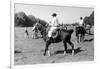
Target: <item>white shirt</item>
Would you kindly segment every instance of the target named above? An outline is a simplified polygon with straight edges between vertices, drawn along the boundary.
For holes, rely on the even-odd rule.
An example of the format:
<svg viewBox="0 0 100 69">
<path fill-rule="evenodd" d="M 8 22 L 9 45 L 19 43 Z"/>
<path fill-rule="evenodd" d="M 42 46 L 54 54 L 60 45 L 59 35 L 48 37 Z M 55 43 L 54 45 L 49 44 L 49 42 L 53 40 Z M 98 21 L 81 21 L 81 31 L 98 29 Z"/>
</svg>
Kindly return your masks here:
<svg viewBox="0 0 100 69">
<path fill-rule="evenodd" d="M 52 17 L 54 18 L 52 19 L 50 25 L 53 26 L 57 26 L 59 23 L 58 19 L 56 17 Z"/>
<path fill-rule="evenodd" d="M 79 22 L 79 26 L 80 24 L 82 27 L 83 21 L 84 20 L 80 20 Z"/>
</svg>

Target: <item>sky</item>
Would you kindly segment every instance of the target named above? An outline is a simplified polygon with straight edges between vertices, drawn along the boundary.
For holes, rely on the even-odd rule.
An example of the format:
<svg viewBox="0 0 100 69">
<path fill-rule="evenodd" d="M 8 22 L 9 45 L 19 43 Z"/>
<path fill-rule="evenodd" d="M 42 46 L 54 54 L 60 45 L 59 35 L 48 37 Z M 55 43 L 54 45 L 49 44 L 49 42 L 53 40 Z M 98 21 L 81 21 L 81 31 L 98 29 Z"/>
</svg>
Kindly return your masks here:
<svg viewBox="0 0 100 69">
<path fill-rule="evenodd" d="M 80 18 L 81 17 L 85 18 L 83 17 L 88 16 L 95 10 L 93 8 L 85 7 L 79 7 L 65 6 L 59 6 L 49 5 L 45 5 L 31 4 L 20 4 L 16 3 L 15 6 L 15 10 L 14 8 L 15 13 L 20 12 L 25 12 L 26 15 L 32 15 L 36 17 L 37 18 L 43 19 L 44 20 L 48 22 L 51 21 L 52 17 L 52 15 L 51 17 L 52 13 L 57 13 L 57 18 L 58 18 L 60 23 L 63 23 L 61 22 L 65 23 L 69 23 L 69 24 L 74 22 L 78 22 Z"/>
</svg>

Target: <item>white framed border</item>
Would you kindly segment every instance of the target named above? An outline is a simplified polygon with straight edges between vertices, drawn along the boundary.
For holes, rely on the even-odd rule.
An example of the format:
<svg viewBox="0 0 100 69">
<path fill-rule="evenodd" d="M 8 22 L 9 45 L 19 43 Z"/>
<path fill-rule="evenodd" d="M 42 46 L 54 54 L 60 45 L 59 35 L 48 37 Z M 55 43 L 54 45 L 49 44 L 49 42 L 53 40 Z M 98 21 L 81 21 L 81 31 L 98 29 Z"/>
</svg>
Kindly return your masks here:
<svg viewBox="0 0 100 69">
<path fill-rule="evenodd" d="M 69 69 L 69 66 L 72 66 L 70 65 L 74 66 L 74 64 L 80 64 L 81 66 L 86 65 L 87 67 L 88 64 L 92 64 L 91 65 L 95 63 L 95 61 L 91 61 L 85 62 L 87 61 L 83 62 L 85 61 L 79 62 L 74 62 L 62 63 L 48 64 L 43 64 L 29 65 L 20 65 L 14 66 L 14 5 L 15 3 L 26 4 L 30 4 L 43 5 L 58 6 L 62 6 L 77 7 L 84 7 L 93 8 L 95 12 L 95 8 L 97 8 L 93 5 L 87 5 L 73 4 L 60 3 L 56 3 L 52 2 L 53 3 L 47 2 L 41 2 L 35 1 L 37 2 L 32 2 L 31 0 L 27 1 L 21 0 L 12 0 L 10 5 L 11 9 L 10 7 L 11 12 L 10 10 L 11 17 L 10 20 L 11 21 L 10 24 L 10 32 L 11 36 L 10 34 L 11 39 L 10 43 L 11 41 L 10 45 L 11 43 L 10 48 L 10 68 L 15 69 L 24 69 L 22 68 L 26 69 L 30 69 L 28 68 L 33 69 L 34 68 L 41 69 L 41 67 L 45 68 L 45 69 L 49 67 L 50 69 L 53 68 L 51 67 L 56 68 L 55 66 L 58 66 L 58 68 L 59 69 L 62 67 L 59 67 L 59 64 L 60 65 L 66 68 L 66 64 L 67 65 Z M 95 53 L 94 55 L 94 60 L 95 58 Z M 95 51 L 95 46 L 94 49 Z M 95 19 L 94 20 L 95 22 Z"/>
</svg>

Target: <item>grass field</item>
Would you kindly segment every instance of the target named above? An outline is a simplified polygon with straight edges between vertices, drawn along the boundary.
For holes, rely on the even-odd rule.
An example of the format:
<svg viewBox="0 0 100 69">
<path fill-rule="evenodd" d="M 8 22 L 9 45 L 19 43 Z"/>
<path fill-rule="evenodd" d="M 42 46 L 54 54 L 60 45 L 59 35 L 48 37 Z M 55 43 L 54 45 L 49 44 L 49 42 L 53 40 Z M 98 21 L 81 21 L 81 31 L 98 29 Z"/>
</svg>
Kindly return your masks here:
<svg viewBox="0 0 100 69">
<path fill-rule="evenodd" d="M 66 56 L 65 57 L 63 53 L 64 47 L 62 42 L 55 44 L 51 44 L 49 47 L 49 48 L 51 52 L 52 56 L 48 57 L 49 56 L 43 56 L 43 51 L 45 47 L 45 43 L 42 38 L 36 39 L 32 39 L 31 36 L 32 35 L 31 28 L 28 28 L 29 36 L 29 38 L 25 39 L 24 36 L 24 30 L 25 29 L 21 28 L 18 27 L 14 29 L 14 48 L 16 51 L 20 51 L 19 52 L 15 52 L 14 57 L 14 64 L 17 65 L 24 65 L 37 64 L 52 63 L 70 62 L 86 61 L 93 61 L 94 59 L 94 36 L 92 35 L 86 35 L 85 39 L 83 43 L 77 43 L 76 40 L 75 33 L 72 34 L 72 38 L 71 40 L 74 44 L 75 50 L 75 54 L 73 57 L 70 52 L 71 47 L 72 46 L 68 45 L 68 52 Z M 71 28 L 70 26 L 69 28 Z"/>
</svg>

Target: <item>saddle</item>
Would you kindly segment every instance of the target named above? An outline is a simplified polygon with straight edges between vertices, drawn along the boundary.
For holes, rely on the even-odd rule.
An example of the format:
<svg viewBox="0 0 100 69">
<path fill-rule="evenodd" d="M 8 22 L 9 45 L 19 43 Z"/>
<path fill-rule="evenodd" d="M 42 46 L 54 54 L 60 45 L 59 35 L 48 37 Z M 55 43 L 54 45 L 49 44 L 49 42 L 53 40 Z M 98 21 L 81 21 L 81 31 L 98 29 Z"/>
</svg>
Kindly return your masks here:
<svg viewBox="0 0 100 69">
<path fill-rule="evenodd" d="M 58 31 L 56 30 L 55 29 L 52 33 L 52 38 L 56 38 L 58 35 Z"/>
<path fill-rule="evenodd" d="M 54 39 L 55 38 L 58 36 L 60 28 L 58 26 L 57 29 L 53 30 L 51 35 L 53 36 L 50 36 Z M 49 26 L 46 30 L 47 33 L 49 30 L 50 30 L 51 26 Z"/>
</svg>

